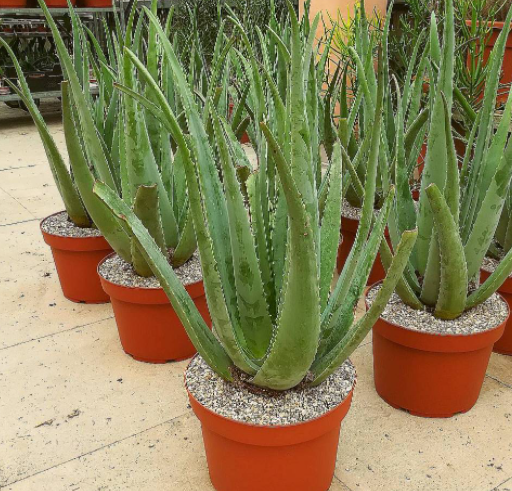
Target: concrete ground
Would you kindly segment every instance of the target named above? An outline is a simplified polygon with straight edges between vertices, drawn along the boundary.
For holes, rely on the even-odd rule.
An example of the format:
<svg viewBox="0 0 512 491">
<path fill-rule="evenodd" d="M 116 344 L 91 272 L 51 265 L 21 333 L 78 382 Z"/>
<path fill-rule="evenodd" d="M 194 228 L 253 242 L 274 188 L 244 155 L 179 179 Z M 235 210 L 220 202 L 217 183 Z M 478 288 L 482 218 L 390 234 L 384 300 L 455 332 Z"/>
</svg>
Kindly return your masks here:
<svg viewBox="0 0 512 491">
<path fill-rule="evenodd" d="M 122 351 L 110 305 L 85 306 L 68 302 L 61 294 L 49 248 L 44 243 L 39 230 L 39 220 L 62 208 L 37 132 L 25 112 L 0 107 L 0 343 L 0 489 L 16 491 L 157 490 L 190 491 L 211 490 L 198 422 L 191 412 L 183 386 L 184 362 L 157 366 L 136 362 Z M 512 358 L 493 354 L 478 404 L 469 413 L 446 420 L 421 419 L 389 407 L 378 396 L 373 388 L 371 342 L 370 338 L 352 356 L 359 375 L 353 405 L 343 424 L 332 491 L 512 491 Z M 64 148 L 57 102 L 44 105 L 53 135 Z"/>
</svg>

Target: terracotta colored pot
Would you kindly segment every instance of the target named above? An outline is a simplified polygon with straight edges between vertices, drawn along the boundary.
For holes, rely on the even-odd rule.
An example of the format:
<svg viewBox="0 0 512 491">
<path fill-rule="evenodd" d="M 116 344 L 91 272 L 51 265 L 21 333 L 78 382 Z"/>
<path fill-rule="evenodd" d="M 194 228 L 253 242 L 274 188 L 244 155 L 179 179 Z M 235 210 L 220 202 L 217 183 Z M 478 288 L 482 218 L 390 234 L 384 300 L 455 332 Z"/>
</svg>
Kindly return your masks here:
<svg viewBox="0 0 512 491">
<path fill-rule="evenodd" d="M 337 266 L 338 273 L 340 274 L 353 246 L 359 224 L 359 220 L 343 217 L 342 218 L 342 241 L 338 249 Z M 377 282 L 383 280 L 385 276 L 385 272 L 380 259 L 380 254 L 377 254 L 377 256 L 366 285 L 372 285 Z M 386 227 L 385 236 L 389 243 L 389 235 Z"/>
<path fill-rule="evenodd" d="M 68 5 L 67 0 L 45 0 L 45 2 L 48 8 L 67 8 Z M 71 3 L 74 7 L 76 4 L 76 0 L 71 0 Z"/>
<path fill-rule="evenodd" d="M 82 0 L 84 7 L 95 8 L 100 8 L 111 7 L 112 5 L 112 0 Z"/>
<path fill-rule="evenodd" d="M 44 240 L 51 248 L 60 283 L 64 296 L 71 301 L 83 303 L 106 303 L 110 300 L 108 296 L 103 290 L 97 272 L 98 263 L 113 251 L 103 236 L 79 238 L 59 236 L 47 233 L 41 229 Z M 41 226 L 46 219 L 41 222 Z"/>
<path fill-rule="evenodd" d="M 245 144 L 250 143 L 250 140 L 247 132 L 244 132 L 240 138 L 240 142 L 241 144 Z M 229 116 L 230 118 L 234 110 L 234 103 L 230 101 L 228 110 Z"/>
<path fill-rule="evenodd" d="M 23 8 L 27 6 L 27 0 L 0 0 L 0 9 L 5 8 Z"/>
<path fill-rule="evenodd" d="M 472 335 L 438 335 L 410 330 L 379 318 L 373 329 L 372 339 L 373 343 L 374 375 L 375 387 L 380 397 L 393 407 L 406 410 L 416 416 L 443 418 L 466 412 L 473 407 L 479 396 L 494 343 L 500 338 L 504 330 L 506 321 L 491 330 Z"/>
<path fill-rule="evenodd" d="M 510 317 L 506 325 L 503 335 L 494 343 L 493 351 L 497 353 L 512 356 L 512 317 Z M 512 279 L 508 278 L 498 290 L 498 291 L 508 304 L 510 310 L 512 311 Z M 485 281 L 490 275 L 487 271 L 481 270 L 481 282 Z"/>
<path fill-rule="evenodd" d="M 349 410 L 354 389 L 338 407 L 318 418 L 304 423 L 277 427 L 256 426 L 231 420 L 215 413 L 201 405 L 189 391 L 189 397 L 192 408 L 201 423 L 210 476 L 214 488 L 218 491 L 327 491 L 330 487 L 334 472 L 339 439 L 341 422 Z"/>
<path fill-rule="evenodd" d="M 501 84 L 506 85 L 510 85 L 512 82 L 512 32 L 510 32 L 507 39 L 504 56 L 502 64 L 502 75 L 500 81 Z M 493 48 L 500 34 L 504 27 L 504 22 L 495 21 L 492 26 L 492 30 L 490 35 L 486 42 L 484 49 L 484 63 L 486 63 Z M 501 89 L 496 102 L 505 103 L 508 97 L 508 89 Z M 466 25 L 471 26 L 471 20 L 466 20 Z M 469 56 L 468 57 L 468 64 L 470 63 Z M 481 96 L 483 98 L 483 92 Z"/>
<path fill-rule="evenodd" d="M 159 288 L 138 288 L 122 286 L 111 282 L 100 276 L 101 283 L 105 291 L 110 297 L 117 325 L 121 343 L 124 351 L 138 361 L 153 363 L 163 363 L 190 358 L 196 351 L 163 289 Z M 204 291 L 203 282 L 199 281 L 185 287 L 208 326 L 212 326 Z"/>
</svg>

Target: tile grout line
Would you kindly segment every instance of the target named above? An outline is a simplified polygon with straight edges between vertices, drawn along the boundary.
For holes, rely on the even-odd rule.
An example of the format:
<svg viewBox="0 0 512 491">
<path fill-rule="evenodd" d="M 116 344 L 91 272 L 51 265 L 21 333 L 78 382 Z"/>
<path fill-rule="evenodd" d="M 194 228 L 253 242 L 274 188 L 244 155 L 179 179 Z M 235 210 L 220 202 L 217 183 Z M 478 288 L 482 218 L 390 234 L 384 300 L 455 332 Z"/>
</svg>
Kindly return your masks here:
<svg viewBox="0 0 512 491">
<path fill-rule="evenodd" d="M 16 197 L 12 196 L 9 192 L 2 188 L 2 191 L 6 193 L 9 197 L 15 201 L 32 216 L 36 219 L 35 215 L 19 201 Z"/>
<path fill-rule="evenodd" d="M 114 319 L 114 314 L 105 318 L 99 319 L 95 321 L 85 324 L 80 325 L 52 333 L 37 338 L 29 339 L 31 340 L 22 341 L 18 343 L 0 348 L 0 352 L 1 351 L 17 347 L 21 345 L 29 343 L 50 337 L 82 328 L 91 326 L 109 319 Z"/>
<path fill-rule="evenodd" d="M 12 486 L 16 484 L 48 471 L 82 458 L 93 454 L 101 450 L 105 449 L 136 436 L 143 434 L 149 431 L 189 415 L 190 411 L 184 413 L 164 421 L 156 424 L 153 426 L 127 436 L 110 443 L 101 446 L 88 452 L 59 463 L 47 468 L 36 472 L 30 475 L 14 481 L 7 483 L 0 487 L 0 489 L 3 487 Z"/>
<path fill-rule="evenodd" d="M 28 164 L 30 165 L 22 166 L 7 168 L 0 168 L 0 172 L 17 170 L 36 167 L 36 165 L 34 164 Z M 3 189 L 2 189 L 2 190 L 6 191 Z"/>
<path fill-rule="evenodd" d="M 497 485 L 498 486 L 493 487 L 490 491 L 497 491 L 499 487 L 503 485 L 510 481 L 512 481 L 512 477 L 509 477 L 502 482 Z"/>
<path fill-rule="evenodd" d="M 40 219 L 35 217 L 35 218 L 30 219 L 26 220 L 4 224 L 0 224 L 0 228 L 3 227 L 5 227 L 15 225 L 32 222 L 35 221 L 39 221 Z M 32 213 L 28 212 L 32 215 L 33 217 Z"/>
<path fill-rule="evenodd" d="M 352 489 L 343 481 L 334 473 L 333 478 L 334 479 L 347 488 L 348 491 L 352 491 Z"/>
<path fill-rule="evenodd" d="M 491 375 L 487 374 L 486 373 L 486 377 L 487 377 L 510 389 L 512 389 L 512 385 L 510 385 Z"/>
</svg>

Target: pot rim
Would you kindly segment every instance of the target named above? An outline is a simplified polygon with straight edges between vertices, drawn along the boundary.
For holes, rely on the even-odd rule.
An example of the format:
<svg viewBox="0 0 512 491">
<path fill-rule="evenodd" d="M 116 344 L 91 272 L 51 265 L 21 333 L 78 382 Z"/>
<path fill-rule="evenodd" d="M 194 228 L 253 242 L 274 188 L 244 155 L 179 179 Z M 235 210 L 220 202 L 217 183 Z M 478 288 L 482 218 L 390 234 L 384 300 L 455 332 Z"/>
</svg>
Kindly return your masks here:
<svg viewBox="0 0 512 491">
<path fill-rule="evenodd" d="M 505 26 L 505 22 L 503 21 L 487 21 L 486 23 L 488 27 L 492 27 L 494 29 L 498 29 L 502 30 Z M 472 25 L 472 20 L 470 19 L 466 19 L 465 22 L 468 26 Z M 481 23 L 477 20 L 477 24 Z"/>
<path fill-rule="evenodd" d="M 309 424 L 319 421 L 327 417 L 332 415 L 348 404 L 347 412 L 351 405 L 355 388 L 357 384 L 357 371 L 350 391 L 346 397 L 335 407 L 317 417 L 297 423 L 293 423 L 286 425 L 259 425 L 236 420 L 219 414 L 200 403 L 188 388 L 187 385 L 186 374 L 189 366 L 196 357 L 201 355 L 197 353 L 192 357 L 191 357 L 184 372 L 184 385 L 188 395 L 192 399 L 208 414 L 221 419 L 224 421 L 234 425 L 239 425 L 245 428 L 256 430 L 260 429 L 269 430 L 283 430 L 297 428 L 302 428 Z"/>
<path fill-rule="evenodd" d="M 384 337 L 390 341 L 411 348 L 421 351 L 443 353 L 461 353 L 475 351 L 480 349 L 489 344 L 494 344 L 501 336 L 510 317 L 510 309 L 506 301 L 503 296 L 496 292 L 502 300 L 507 306 L 509 314 L 504 321 L 487 330 L 469 334 L 435 333 L 414 330 L 387 320 L 380 316 L 378 320 L 372 328 L 376 330 L 380 336 Z M 368 289 L 365 296 L 365 303 L 368 308 L 367 293 L 380 282 L 377 282 Z"/>
<path fill-rule="evenodd" d="M 507 308 L 508 314 L 507 318 L 501 323 L 495 327 L 482 331 L 470 334 L 443 334 L 439 333 L 437 334 L 429 332 L 415 330 L 387 320 L 380 316 L 378 318 L 386 323 L 404 330 L 410 332 L 428 336 L 435 337 L 436 339 L 441 338 L 470 338 L 492 332 L 499 328 L 506 323 L 510 316 L 510 309 L 508 303 L 504 297 L 498 291 L 494 292 L 498 295 L 505 304 Z M 378 285 L 382 283 L 383 279 L 373 284 L 368 287 L 365 294 L 365 305 L 368 309 L 368 303 L 367 298 L 368 292 Z"/>
<path fill-rule="evenodd" d="M 508 295 L 512 294 L 512 277 L 507 277 L 503 283 L 498 289 L 499 294 L 503 296 L 504 292 L 507 296 Z M 486 277 L 485 279 L 486 279 L 493 273 L 481 268 L 480 269 L 481 277 L 482 275 Z M 507 286 L 509 288 L 503 288 Z"/>
<path fill-rule="evenodd" d="M 101 265 L 108 259 L 118 254 L 114 251 L 113 251 L 102 259 L 98 264 L 97 269 L 97 273 L 101 281 L 115 288 L 123 289 L 124 290 L 152 292 L 163 292 L 166 296 L 164 289 L 160 286 L 156 288 L 150 287 L 144 287 L 128 286 L 115 283 L 107 279 L 101 275 L 100 270 Z M 202 279 L 195 282 L 185 285 L 183 285 L 185 289 L 191 288 L 191 289 L 202 284 L 203 280 Z"/>
<path fill-rule="evenodd" d="M 79 240 L 96 239 L 100 238 L 104 239 L 104 235 L 85 237 L 75 237 L 71 236 L 54 234 L 46 231 L 42 228 L 43 223 L 48 219 L 54 216 L 58 215 L 62 213 L 68 214 L 66 210 L 62 210 L 53 213 L 40 220 L 39 225 L 42 233 L 49 236 L 54 237 L 68 239 L 75 239 Z"/>
<path fill-rule="evenodd" d="M 66 211 L 65 209 L 51 214 L 40 220 L 39 225 L 40 230 L 46 243 L 51 247 L 62 250 L 67 250 L 79 252 L 84 252 L 98 250 L 111 250 L 111 247 L 103 235 L 84 237 L 76 237 L 64 235 L 60 235 L 47 232 L 42 227 L 44 222 L 51 217 L 58 215 Z M 74 243 L 75 247 L 68 248 L 63 244 L 58 242 Z M 84 249 L 77 245 L 80 244 L 87 244 Z"/>
</svg>

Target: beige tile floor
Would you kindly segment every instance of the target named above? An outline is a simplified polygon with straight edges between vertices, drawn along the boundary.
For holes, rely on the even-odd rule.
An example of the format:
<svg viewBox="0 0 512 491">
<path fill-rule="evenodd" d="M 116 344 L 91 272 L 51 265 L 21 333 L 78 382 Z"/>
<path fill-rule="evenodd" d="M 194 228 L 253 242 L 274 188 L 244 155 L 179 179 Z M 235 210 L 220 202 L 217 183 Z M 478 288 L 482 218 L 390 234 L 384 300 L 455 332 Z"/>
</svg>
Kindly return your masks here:
<svg viewBox="0 0 512 491">
<path fill-rule="evenodd" d="M 0 489 L 15 491 L 106 490 L 211 491 L 198 422 L 191 413 L 181 381 L 186 362 L 157 366 L 135 362 L 121 350 L 110 307 L 78 305 L 67 301 L 61 295 L 50 252 L 41 237 L 38 227 L 39 219 L 62 208 L 38 136 L 24 112 L 0 107 L 0 335 Z M 393 409 L 380 400 L 373 387 L 371 345 L 370 339 L 352 355 L 358 371 L 358 383 L 352 408 L 343 425 L 332 491 L 512 491 L 512 359 L 493 354 L 479 402 L 471 412 L 446 420 L 424 420 Z M 64 144 L 56 103 L 45 104 L 46 113 L 59 145 Z"/>
</svg>

